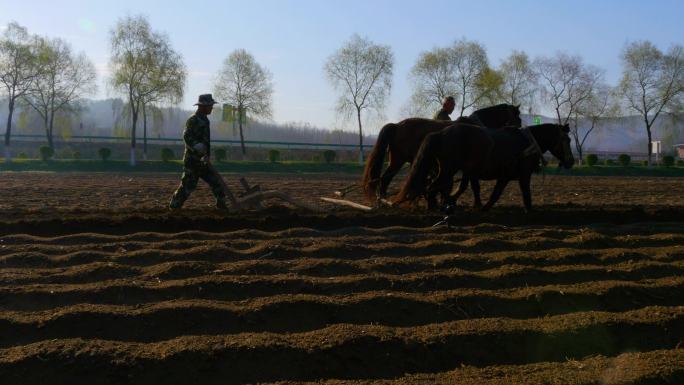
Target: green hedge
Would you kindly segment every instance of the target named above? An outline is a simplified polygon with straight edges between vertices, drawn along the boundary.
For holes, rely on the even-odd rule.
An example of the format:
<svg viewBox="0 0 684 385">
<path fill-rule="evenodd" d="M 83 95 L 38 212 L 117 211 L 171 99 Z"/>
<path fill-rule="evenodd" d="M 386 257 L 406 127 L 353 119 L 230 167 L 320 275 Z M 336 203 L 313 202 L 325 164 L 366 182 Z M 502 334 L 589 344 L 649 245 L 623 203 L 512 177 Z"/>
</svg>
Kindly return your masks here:
<svg viewBox="0 0 684 385">
<path fill-rule="evenodd" d="M 39 150 L 41 158 L 43 161 L 47 161 L 51 159 L 54 155 L 54 150 L 52 147 L 46 146 L 41 146 Z"/>
<path fill-rule="evenodd" d="M 595 154 L 590 154 L 586 156 L 585 161 L 588 166 L 595 166 L 598 162 L 598 156 Z"/>
<path fill-rule="evenodd" d="M 280 159 L 280 151 L 275 149 L 272 149 L 268 151 L 268 158 L 269 162 L 274 163 L 278 162 Z"/>
<path fill-rule="evenodd" d="M 102 161 L 107 161 L 111 156 L 111 149 L 102 147 L 98 151 L 98 155 Z"/>
<path fill-rule="evenodd" d="M 161 151 L 161 160 L 164 162 L 169 162 L 175 158 L 175 155 L 173 150 L 169 148 L 162 148 Z"/>
<path fill-rule="evenodd" d="M 214 159 L 218 162 L 222 162 L 226 160 L 227 158 L 227 150 L 224 148 L 219 148 L 214 151 Z"/>
<path fill-rule="evenodd" d="M 631 163 L 631 157 L 627 154 L 620 154 L 618 157 L 618 161 L 622 166 L 626 167 L 630 165 Z"/>
</svg>

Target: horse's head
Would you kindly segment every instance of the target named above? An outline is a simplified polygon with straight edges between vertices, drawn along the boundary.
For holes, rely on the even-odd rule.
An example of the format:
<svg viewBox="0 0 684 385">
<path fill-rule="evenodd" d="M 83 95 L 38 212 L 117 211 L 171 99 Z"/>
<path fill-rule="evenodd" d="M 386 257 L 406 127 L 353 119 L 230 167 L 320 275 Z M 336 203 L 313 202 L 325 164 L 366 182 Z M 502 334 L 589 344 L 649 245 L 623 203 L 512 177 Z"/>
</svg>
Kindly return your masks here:
<svg viewBox="0 0 684 385">
<path fill-rule="evenodd" d="M 549 147 L 549 151 L 560 161 L 560 166 L 569 169 L 573 167 L 575 161 L 571 149 L 571 140 L 569 134 L 570 128 L 568 124 L 563 125 L 554 125 L 557 132 L 555 136 L 555 140 L 552 140 Z"/>
<path fill-rule="evenodd" d="M 508 114 L 508 120 L 505 125 L 514 127 L 519 128 L 522 126 L 522 122 L 520 116 L 520 108 L 519 110 L 520 105 L 506 105 L 509 107 L 507 108 Z"/>
</svg>

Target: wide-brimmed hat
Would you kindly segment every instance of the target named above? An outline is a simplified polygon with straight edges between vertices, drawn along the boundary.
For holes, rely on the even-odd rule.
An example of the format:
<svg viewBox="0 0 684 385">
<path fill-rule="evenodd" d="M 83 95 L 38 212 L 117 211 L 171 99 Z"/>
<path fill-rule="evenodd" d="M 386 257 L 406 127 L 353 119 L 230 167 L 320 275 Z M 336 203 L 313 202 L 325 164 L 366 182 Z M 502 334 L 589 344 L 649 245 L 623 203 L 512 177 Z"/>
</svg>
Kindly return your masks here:
<svg viewBox="0 0 684 385">
<path fill-rule="evenodd" d="M 219 103 L 213 99 L 212 94 L 202 94 L 201 96 L 200 94 L 198 101 L 195 105 L 205 106 L 217 104 Z"/>
</svg>

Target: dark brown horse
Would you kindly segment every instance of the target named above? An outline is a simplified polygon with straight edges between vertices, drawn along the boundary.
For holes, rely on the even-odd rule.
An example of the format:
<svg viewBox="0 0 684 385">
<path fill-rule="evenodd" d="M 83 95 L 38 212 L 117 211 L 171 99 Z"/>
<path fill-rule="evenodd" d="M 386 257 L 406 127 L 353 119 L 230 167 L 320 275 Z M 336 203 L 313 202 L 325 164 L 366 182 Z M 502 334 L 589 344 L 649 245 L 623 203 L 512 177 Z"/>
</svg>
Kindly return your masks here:
<svg viewBox="0 0 684 385">
<path fill-rule="evenodd" d="M 453 124 L 453 121 L 441 121 L 418 118 L 410 118 L 397 123 L 389 123 L 382 128 L 375 145 L 367 161 L 362 179 L 362 187 L 367 198 L 372 201 L 376 200 L 378 196 L 385 197 L 391 181 L 405 163 L 412 163 L 424 138 L 431 133 L 439 131 Z M 488 127 L 503 127 L 507 126 L 520 127 L 521 124 L 519 106 L 502 104 L 477 110 L 467 118 L 472 122 Z M 386 170 L 382 172 L 385 154 L 389 149 L 389 165 Z"/>
<path fill-rule="evenodd" d="M 565 125 L 546 124 L 527 127 L 521 130 L 502 129 L 496 130 L 484 130 L 476 125 L 458 122 L 440 131 L 427 135 L 420 148 L 406 182 L 394 202 L 398 204 L 424 197 L 428 200 L 428 207 L 434 208 L 436 204 L 436 193 L 448 197 L 453 187 L 453 178 L 458 171 L 462 171 L 465 178 L 497 181 L 489 200 L 482 210 L 489 210 L 496 202 L 510 180 L 518 180 L 526 210 L 532 210 L 530 185 L 532 173 L 539 168 L 539 163 L 544 153 L 549 151 L 558 159 L 563 167 L 571 168 L 575 162 L 570 148 L 569 127 Z M 438 168 L 437 176 L 430 181 L 429 174 Z M 451 197 L 452 201 L 447 203 L 455 204 L 455 198 Z"/>
</svg>

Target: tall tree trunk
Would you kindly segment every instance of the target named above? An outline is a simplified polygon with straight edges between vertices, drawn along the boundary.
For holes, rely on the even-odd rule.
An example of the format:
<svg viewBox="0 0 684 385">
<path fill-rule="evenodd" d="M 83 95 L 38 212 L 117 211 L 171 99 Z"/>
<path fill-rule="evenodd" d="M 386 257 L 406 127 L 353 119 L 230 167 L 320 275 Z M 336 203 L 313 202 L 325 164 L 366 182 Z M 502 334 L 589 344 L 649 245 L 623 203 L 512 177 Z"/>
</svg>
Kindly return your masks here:
<svg viewBox="0 0 684 385">
<path fill-rule="evenodd" d="M 583 164 L 583 151 L 581 146 L 577 149 L 578 153 L 579 162 L 578 162 L 580 166 Z"/>
<path fill-rule="evenodd" d="M 581 146 L 579 138 L 579 133 L 578 120 L 576 117 L 573 121 L 574 128 L 571 132 L 574 142 L 577 153 L 580 155 L 579 161 L 579 165 L 583 164 L 582 163 L 581 154 Z"/>
<path fill-rule="evenodd" d="M 48 145 L 54 150 L 53 132 L 54 122 L 54 112 L 52 112 L 50 116 L 50 119 L 48 125 Z"/>
<path fill-rule="evenodd" d="M 136 151 L 136 130 L 137 126 L 138 112 L 136 108 L 135 109 L 132 104 L 131 108 L 132 110 L 132 118 L 131 139 L 130 162 L 131 167 L 136 165 L 135 149 Z"/>
<path fill-rule="evenodd" d="M 147 161 L 147 121 L 146 108 L 146 104 L 144 103 L 142 104 L 143 120 L 143 129 L 144 133 L 143 140 L 143 160 Z"/>
<path fill-rule="evenodd" d="M 651 127 L 648 123 L 647 117 L 646 120 L 646 125 L 648 140 L 648 165 L 652 167 L 652 138 Z"/>
<path fill-rule="evenodd" d="M 357 116 L 359 131 L 359 164 L 363 165 L 364 164 L 363 151 L 363 133 L 362 128 L 361 113 L 361 109 L 357 107 Z"/>
<path fill-rule="evenodd" d="M 49 147 L 53 148 L 51 143 L 52 143 L 50 135 L 49 120 L 47 114 L 43 119 L 44 128 L 47 142 Z"/>
<path fill-rule="evenodd" d="M 239 122 L 238 122 L 240 138 L 242 155 L 242 159 L 245 160 L 246 158 L 246 149 L 244 141 L 243 128 L 243 112 L 242 108 L 239 108 L 238 113 L 238 118 Z"/>
<path fill-rule="evenodd" d="M 11 163 L 10 139 L 11 137 L 12 120 L 14 109 L 14 100 L 12 96 L 10 96 L 9 103 L 8 115 L 6 128 L 4 146 L 4 151 L 5 163 Z"/>
</svg>

